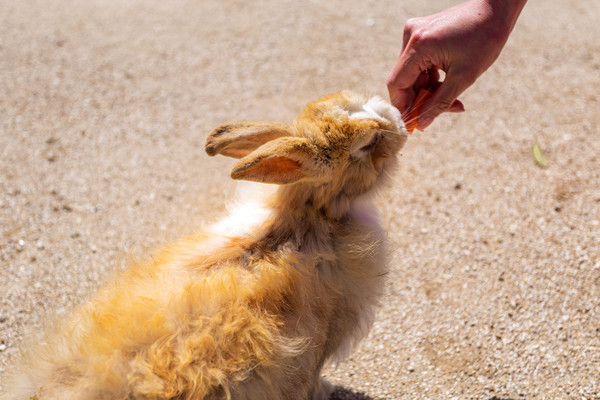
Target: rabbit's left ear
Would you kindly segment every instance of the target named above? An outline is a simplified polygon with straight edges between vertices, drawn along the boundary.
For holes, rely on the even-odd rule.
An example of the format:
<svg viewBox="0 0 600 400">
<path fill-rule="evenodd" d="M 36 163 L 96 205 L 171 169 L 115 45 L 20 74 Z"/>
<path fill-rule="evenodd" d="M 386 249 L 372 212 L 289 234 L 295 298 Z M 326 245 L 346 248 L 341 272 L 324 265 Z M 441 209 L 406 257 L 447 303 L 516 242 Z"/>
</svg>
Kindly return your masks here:
<svg viewBox="0 0 600 400">
<path fill-rule="evenodd" d="M 292 136 L 292 129 L 289 125 L 281 123 L 261 122 L 237 122 L 222 125 L 213 130 L 209 135 L 206 141 L 205 148 L 206 152 L 211 156 L 219 154 L 235 158 L 242 158 L 267 142 L 285 136 Z"/>
<path fill-rule="evenodd" d="M 287 137 L 270 141 L 239 161 L 233 168 L 231 172 L 231 178 L 267 183 L 282 184 L 293 183 L 305 178 L 319 176 L 323 173 L 317 166 L 315 162 L 317 151 L 316 147 L 306 139 L 295 137 Z"/>
</svg>

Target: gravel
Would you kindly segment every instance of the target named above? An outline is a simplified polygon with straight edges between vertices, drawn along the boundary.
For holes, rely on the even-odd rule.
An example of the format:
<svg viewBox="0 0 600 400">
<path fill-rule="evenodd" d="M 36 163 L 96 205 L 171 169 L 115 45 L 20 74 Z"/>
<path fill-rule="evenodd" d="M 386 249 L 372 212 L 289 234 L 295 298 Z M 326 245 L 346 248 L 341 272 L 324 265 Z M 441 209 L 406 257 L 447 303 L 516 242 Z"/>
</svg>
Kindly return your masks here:
<svg viewBox="0 0 600 400">
<path fill-rule="evenodd" d="M 0 380 L 10 368 L 25 335 L 79 304 L 122 267 L 129 254 L 139 254 L 218 218 L 235 185 L 227 178 L 231 160 L 206 157 L 202 142 L 213 127 L 231 120 L 291 121 L 307 101 L 344 88 L 386 96 L 385 79 L 400 50 L 403 24 L 408 18 L 441 10 L 456 2 L 340 1 L 225 1 L 221 2 L 149 1 L 0 0 L 0 341 Z M 530 1 L 498 62 L 462 97 L 468 112 L 440 117 L 425 133 L 415 132 L 406 144 L 394 187 L 379 200 L 394 251 L 386 294 L 373 331 L 345 363 L 327 367 L 324 375 L 338 387 L 334 399 L 371 400 L 398 399 L 600 399 L 600 214 L 600 2 Z M 546 169 L 537 165 L 530 151 L 537 142 L 547 161 Z"/>
</svg>

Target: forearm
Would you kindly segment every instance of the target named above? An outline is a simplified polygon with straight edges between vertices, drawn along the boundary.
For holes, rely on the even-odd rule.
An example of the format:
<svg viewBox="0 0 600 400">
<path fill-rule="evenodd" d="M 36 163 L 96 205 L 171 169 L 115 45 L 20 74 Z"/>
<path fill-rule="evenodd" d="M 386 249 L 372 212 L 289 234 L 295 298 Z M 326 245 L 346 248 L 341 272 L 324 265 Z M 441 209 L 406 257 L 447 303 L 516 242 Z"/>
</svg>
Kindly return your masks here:
<svg viewBox="0 0 600 400">
<path fill-rule="evenodd" d="M 505 17 L 513 23 L 517 20 L 519 15 L 526 4 L 527 0 L 482 0 L 486 3 L 497 13 Z"/>
<path fill-rule="evenodd" d="M 490 17 L 495 21 L 495 24 L 498 29 L 498 33 L 507 39 L 514 27 L 519 16 L 527 1 L 528 0 L 471 0 L 479 4 L 483 9 L 490 13 Z"/>
</svg>

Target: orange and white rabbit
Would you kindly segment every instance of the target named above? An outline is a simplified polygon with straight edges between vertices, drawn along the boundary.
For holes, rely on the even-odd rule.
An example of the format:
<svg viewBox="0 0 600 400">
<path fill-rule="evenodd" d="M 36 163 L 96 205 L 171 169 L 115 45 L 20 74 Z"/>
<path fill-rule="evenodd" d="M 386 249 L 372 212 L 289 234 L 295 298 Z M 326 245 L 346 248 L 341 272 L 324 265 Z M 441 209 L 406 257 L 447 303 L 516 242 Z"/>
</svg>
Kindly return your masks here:
<svg viewBox="0 0 600 400">
<path fill-rule="evenodd" d="M 378 96 L 368 100 L 350 92 L 340 92 L 310 103 L 292 125 L 264 122 L 243 122 L 221 125 L 210 134 L 205 147 L 209 155 L 221 154 L 239 159 L 230 173 L 232 178 L 280 185 L 268 195 L 249 199 L 224 220 L 198 234 L 161 249 L 146 262 L 133 265 L 113 283 L 100 290 L 96 296 L 49 332 L 39 344 L 26 350 L 25 361 L 11 389 L 5 395 L 7 399 L 105 400 L 222 399 L 249 400 L 325 400 L 331 392 L 330 385 L 319 377 L 325 361 L 343 357 L 370 328 L 383 287 L 386 270 L 385 235 L 371 196 L 388 178 L 396 162 L 396 155 L 408 137 L 398 111 Z"/>
</svg>

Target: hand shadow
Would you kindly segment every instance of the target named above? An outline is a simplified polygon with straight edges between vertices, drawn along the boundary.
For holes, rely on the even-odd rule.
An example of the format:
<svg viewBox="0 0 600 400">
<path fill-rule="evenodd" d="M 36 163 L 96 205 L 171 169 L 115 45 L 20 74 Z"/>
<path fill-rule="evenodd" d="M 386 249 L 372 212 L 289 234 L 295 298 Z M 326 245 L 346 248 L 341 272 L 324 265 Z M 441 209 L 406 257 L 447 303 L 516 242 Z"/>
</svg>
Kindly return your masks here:
<svg viewBox="0 0 600 400">
<path fill-rule="evenodd" d="M 329 400 L 385 400 L 383 399 L 375 399 L 363 393 L 353 391 L 349 389 L 340 386 L 336 386 L 332 394 L 330 395 Z"/>
</svg>

